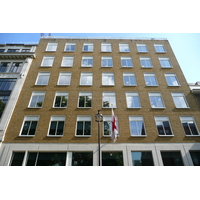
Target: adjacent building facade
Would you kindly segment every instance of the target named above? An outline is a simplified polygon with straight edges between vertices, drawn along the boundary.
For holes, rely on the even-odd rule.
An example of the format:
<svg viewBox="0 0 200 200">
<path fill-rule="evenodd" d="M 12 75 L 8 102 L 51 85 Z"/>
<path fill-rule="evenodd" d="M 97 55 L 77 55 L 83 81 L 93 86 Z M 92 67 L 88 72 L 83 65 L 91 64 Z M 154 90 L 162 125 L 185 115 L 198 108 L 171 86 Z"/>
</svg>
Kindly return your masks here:
<svg viewBox="0 0 200 200">
<path fill-rule="evenodd" d="M 10 119 L 12 115 L 12 113 L 14 109 L 19 95 L 29 69 L 31 65 L 32 61 L 35 57 L 36 43 L 35 45 L 25 44 L 18 44 L 12 43 L 14 44 L 0 44 L 0 145 L 2 141 Z"/>
<path fill-rule="evenodd" d="M 1 148 L 0 165 L 14 165 L 37 166 L 56 165 L 79 166 L 98 165 L 98 125 L 95 121 L 95 115 L 99 109 L 103 117 L 100 128 L 101 138 L 101 165 L 106 166 L 110 165 L 114 166 L 125 165 L 123 166 L 182 165 L 191 166 L 200 164 L 200 107 L 184 76 L 168 41 L 164 39 L 102 38 L 103 39 L 81 38 L 42 37 L 37 47 L 36 56 L 31 65 L 6 132 Z M 115 143 L 111 140 L 111 111 L 112 107 L 117 119 L 118 137 Z"/>
</svg>

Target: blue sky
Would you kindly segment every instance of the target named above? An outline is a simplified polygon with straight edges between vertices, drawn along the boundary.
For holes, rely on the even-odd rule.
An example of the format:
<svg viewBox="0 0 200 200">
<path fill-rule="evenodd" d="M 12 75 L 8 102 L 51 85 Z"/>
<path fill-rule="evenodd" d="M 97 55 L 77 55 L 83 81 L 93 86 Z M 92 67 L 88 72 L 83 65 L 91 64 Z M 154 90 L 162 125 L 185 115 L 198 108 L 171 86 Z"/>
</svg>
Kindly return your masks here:
<svg viewBox="0 0 200 200">
<path fill-rule="evenodd" d="M 102 36 L 109 37 L 139 37 L 162 38 L 167 38 L 170 43 L 181 68 L 185 76 L 188 83 L 194 83 L 200 80 L 200 66 L 199 62 L 200 54 L 200 33 L 50 33 L 54 36 L 65 36 L 88 37 L 104 37 Z M 40 33 L 0 33 L 0 43 L 11 43 L 20 42 L 24 43 L 29 42 L 38 42 L 40 38 Z M 45 35 L 49 35 L 46 32 Z"/>
</svg>

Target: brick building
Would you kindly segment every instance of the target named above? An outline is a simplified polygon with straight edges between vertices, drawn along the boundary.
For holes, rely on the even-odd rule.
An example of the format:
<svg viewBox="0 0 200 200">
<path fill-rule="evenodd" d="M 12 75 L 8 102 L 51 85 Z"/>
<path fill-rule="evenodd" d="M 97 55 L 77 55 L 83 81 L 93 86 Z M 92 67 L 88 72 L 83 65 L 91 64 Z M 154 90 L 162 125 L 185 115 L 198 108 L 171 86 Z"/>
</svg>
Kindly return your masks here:
<svg viewBox="0 0 200 200">
<path fill-rule="evenodd" d="M 101 140 L 101 165 L 122 165 L 126 166 L 137 165 L 200 165 L 200 107 L 183 74 L 167 39 L 101 38 L 77 38 L 55 37 L 42 37 L 37 47 L 36 56 L 31 65 L 8 127 L 2 144 L 1 151 L 0 165 L 68 165 L 98 165 L 98 127 L 94 117 L 99 109 L 104 118 L 100 126 Z M 111 107 L 116 115 L 119 134 L 115 144 L 111 139 Z"/>
</svg>

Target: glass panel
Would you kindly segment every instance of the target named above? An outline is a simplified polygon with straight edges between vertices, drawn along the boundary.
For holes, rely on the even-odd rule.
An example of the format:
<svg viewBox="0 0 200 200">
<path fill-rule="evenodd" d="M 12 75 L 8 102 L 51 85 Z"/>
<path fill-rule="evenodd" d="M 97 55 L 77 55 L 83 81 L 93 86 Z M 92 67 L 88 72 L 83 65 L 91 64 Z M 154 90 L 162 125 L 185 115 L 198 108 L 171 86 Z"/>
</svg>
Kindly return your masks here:
<svg viewBox="0 0 200 200">
<path fill-rule="evenodd" d="M 198 132 L 196 127 L 194 123 L 195 122 L 188 122 L 188 124 L 193 135 L 198 135 Z"/>
<path fill-rule="evenodd" d="M 35 166 L 38 153 L 36 152 L 29 152 L 28 155 L 26 166 Z"/>
<path fill-rule="evenodd" d="M 172 135 L 172 134 L 169 122 L 167 121 L 163 121 L 163 125 L 165 130 L 165 134 L 168 135 Z"/>
<path fill-rule="evenodd" d="M 61 98 L 63 97 L 60 96 L 56 96 L 54 107 L 60 107 L 61 102 Z"/>
<path fill-rule="evenodd" d="M 133 166 L 152 166 L 154 165 L 153 160 L 152 153 L 150 152 L 133 152 L 131 153 L 132 155 L 132 162 Z"/>
<path fill-rule="evenodd" d="M 163 127 L 163 123 L 158 121 L 157 120 L 156 124 L 159 135 L 165 135 L 164 128 Z"/>
<path fill-rule="evenodd" d="M 171 152 L 161 152 L 162 159 L 163 161 L 163 165 L 166 166 L 183 166 L 183 163 L 182 159 L 181 154 L 179 151 L 172 151 L 174 152 L 169 151 Z"/>
<path fill-rule="evenodd" d="M 85 135 L 91 135 L 91 122 L 90 121 L 86 121 L 85 124 L 84 136 Z"/>
<path fill-rule="evenodd" d="M 182 124 L 186 135 L 191 135 L 191 133 L 187 122 L 183 123 Z"/>
<path fill-rule="evenodd" d="M 28 135 L 29 128 L 31 123 L 31 121 L 25 121 L 24 124 L 21 135 Z"/>
<path fill-rule="evenodd" d="M 193 163 L 194 166 L 200 166 L 200 151 L 190 151 L 190 153 Z"/>
<path fill-rule="evenodd" d="M 125 165 L 123 163 L 123 156 L 122 152 L 102 152 L 102 166 L 121 166 Z"/>
<path fill-rule="evenodd" d="M 42 153 L 40 152 L 38 156 L 38 159 L 36 163 L 36 166 L 65 166 L 66 160 L 66 153 L 61 152 L 63 153 L 57 152 L 59 153 L 54 152 L 50 152 L 46 153 L 48 152 Z"/>
<path fill-rule="evenodd" d="M 84 122 L 82 121 L 78 121 L 77 124 L 77 130 L 76 135 L 83 135 L 83 126 Z"/>
<path fill-rule="evenodd" d="M 73 152 L 72 155 L 72 166 L 93 166 L 93 152 Z"/>
<path fill-rule="evenodd" d="M 111 133 L 111 122 L 109 121 L 105 121 L 103 122 L 104 124 L 104 134 L 105 136 L 109 136 Z"/>
<path fill-rule="evenodd" d="M 57 131 L 56 135 L 63 135 L 64 123 L 64 121 L 58 121 L 58 124 Z"/>
<path fill-rule="evenodd" d="M 50 130 L 49 131 L 49 135 L 56 135 L 57 121 L 51 121 Z"/>
<path fill-rule="evenodd" d="M 36 121 L 32 121 L 31 126 L 29 131 L 29 135 L 35 135 L 35 133 L 37 125 L 38 122 Z"/>
<path fill-rule="evenodd" d="M 12 160 L 10 165 L 13 166 L 22 166 L 23 161 L 25 153 L 26 152 L 13 152 L 12 159 L 10 160 Z"/>
</svg>

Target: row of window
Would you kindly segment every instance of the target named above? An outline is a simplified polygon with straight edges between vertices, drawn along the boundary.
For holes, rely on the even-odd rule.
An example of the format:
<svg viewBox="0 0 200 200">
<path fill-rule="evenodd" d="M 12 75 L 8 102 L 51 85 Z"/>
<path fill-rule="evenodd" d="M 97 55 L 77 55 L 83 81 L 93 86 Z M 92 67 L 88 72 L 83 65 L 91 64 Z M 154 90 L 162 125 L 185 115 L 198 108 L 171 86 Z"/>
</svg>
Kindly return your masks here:
<svg viewBox="0 0 200 200">
<path fill-rule="evenodd" d="M 25 166 L 65 166 L 68 152 L 28 152 L 26 158 Z M 151 151 L 131 151 L 132 166 L 154 166 L 154 161 L 153 156 Z M 102 162 L 102 166 L 124 166 L 123 159 L 123 152 L 119 151 L 102 151 L 101 154 Z M 164 167 L 165 166 L 184 166 L 183 159 L 180 151 L 161 151 L 160 152 Z M 71 166 L 93 166 L 93 152 L 88 151 L 86 152 L 72 152 L 71 161 Z M 10 166 L 22 166 L 25 156 L 25 152 L 13 152 L 10 163 Z M 194 166 L 200 166 L 200 151 L 195 151 L 193 150 L 189 152 Z"/>
<path fill-rule="evenodd" d="M 88 115 L 78 115 L 77 118 L 75 136 L 79 136 L 84 137 L 84 136 L 89 137 L 92 135 L 92 116 Z M 143 116 L 136 116 L 132 115 L 134 116 L 129 116 L 129 121 L 130 135 L 134 137 L 134 136 L 138 137 L 143 136 L 143 137 L 147 136 L 144 120 Z M 64 135 L 64 131 L 66 116 L 51 116 L 48 132 L 47 136 L 60 137 Z M 39 116 L 35 115 L 25 116 L 19 136 L 35 136 L 37 126 L 39 120 Z M 159 136 L 174 136 L 173 132 L 168 116 L 154 116 L 155 122 Z M 199 131 L 194 120 L 193 116 L 180 116 L 180 120 L 186 135 L 189 136 L 199 136 Z M 112 116 L 103 116 L 103 137 L 110 137 L 112 128 Z M 118 119 L 117 122 L 118 125 Z"/>
<path fill-rule="evenodd" d="M 30 49 L 23 49 L 13 48 L 9 49 L 8 47 L 8 49 L 0 48 L 0 53 L 3 52 L 11 53 L 20 52 L 30 52 Z"/>
<path fill-rule="evenodd" d="M 21 62 L 0 62 L 0 72 L 9 73 L 18 73 L 20 72 L 23 65 L 23 63 Z"/>
<path fill-rule="evenodd" d="M 46 92 L 38 91 L 33 91 L 32 94 L 28 107 L 31 108 L 41 108 L 43 104 Z M 152 108 L 164 109 L 165 105 L 162 96 L 163 95 L 159 92 L 148 92 L 149 99 L 151 107 Z M 92 106 L 92 92 L 86 91 L 81 91 L 80 93 L 79 91 L 78 104 L 78 108 L 91 108 Z M 116 108 L 116 96 L 115 92 L 108 91 L 106 92 L 102 92 L 102 107 L 105 108 Z M 53 107 L 56 108 L 66 108 L 68 103 L 68 100 L 69 92 L 63 92 L 65 91 L 61 92 L 56 92 Z M 138 92 L 126 92 L 125 94 L 126 96 L 127 108 L 141 108 L 140 100 Z M 173 92 L 171 95 L 176 108 L 189 108 L 189 106 L 185 97 L 183 93 Z"/>
<path fill-rule="evenodd" d="M 82 72 L 80 76 L 80 85 L 91 86 L 93 83 L 93 73 L 91 72 Z M 70 85 L 72 73 L 70 72 L 60 72 L 58 80 L 57 85 L 62 85 L 62 86 L 66 85 L 66 86 Z M 35 85 L 48 85 L 49 80 L 50 76 L 50 72 L 39 72 L 36 80 Z M 135 74 L 133 73 L 123 73 L 123 78 L 124 86 L 137 86 Z M 102 85 L 105 86 L 114 86 L 115 84 L 114 73 L 102 73 Z M 144 80 L 146 84 L 146 86 L 158 86 L 158 82 L 155 73 L 144 73 Z M 180 84 L 177 77 L 175 73 L 165 73 L 166 83 L 167 81 L 168 86 L 180 86 Z"/>
<path fill-rule="evenodd" d="M 93 67 L 93 65 L 94 61 L 93 56 L 83 56 L 82 59 L 81 63 L 81 67 Z M 102 56 L 101 59 L 101 67 L 113 67 L 113 58 L 110 56 Z M 74 56 L 64 56 L 62 60 L 61 67 L 72 67 L 74 62 Z M 141 67 L 146 68 L 153 68 L 152 62 L 150 57 L 140 57 L 140 59 Z M 54 60 L 54 56 L 44 56 L 41 65 L 43 67 L 52 67 L 53 65 Z M 122 56 L 121 59 L 121 66 L 124 67 L 133 67 L 133 65 L 132 58 L 129 56 Z M 165 57 L 158 57 L 159 61 L 162 68 L 172 68 L 172 65 L 169 58 Z"/>
<path fill-rule="evenodd" d="M 85 52 L 93 52 L 94 50 L 94 44 L 92 43 L 84 43 L 83 46 L 82 51 Z M 112 47 L 111 43 L 101 43 L 101 52 L 112 52 Z M 65 51 L 70 52 L 74 52 L 76 49 L 76 43 L 66 43 L 64 50 Z M 130 52 L 130 49 L 129 44 L 125 43 L 120 43 L 119 46 L 119 52 Z M 154 44 L 155 51 L 158 53 L 166 53 L 166 51 L 163 44 Z M 146 44 L 136 44 L 138 52 L 145 53 L 149 52 L 148 51 Z M 57 49 L 58 43 L 48 43 L 46 50 L 47 51 L 56 51 Z"/>
</svg>

